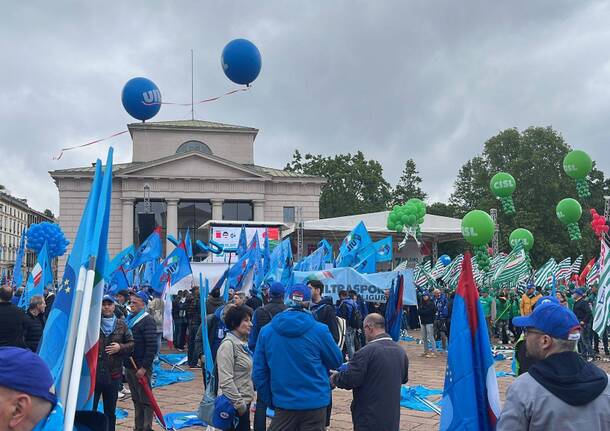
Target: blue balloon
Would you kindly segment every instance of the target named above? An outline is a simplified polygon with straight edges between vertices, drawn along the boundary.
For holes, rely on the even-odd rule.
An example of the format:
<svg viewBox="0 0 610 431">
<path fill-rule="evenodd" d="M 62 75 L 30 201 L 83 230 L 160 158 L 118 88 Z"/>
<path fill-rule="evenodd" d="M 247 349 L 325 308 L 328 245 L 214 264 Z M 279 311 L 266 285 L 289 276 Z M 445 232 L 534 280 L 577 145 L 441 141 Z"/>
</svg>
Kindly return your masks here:
<svg viewBox="0 0 610 431">
<path fill-rule="evenodd" d="M 128 81 L 123 88 L 122 93 L 122 103 L 126 111 L 133 117 L 139 120 L 145 121 L 155 116 L 160 110 L 162 101 L 161 94 L 155 83 L 148 79 L 143 77 L 136 77 Z"/>
<path fill-rule="evenodd" d="M 226 76 L 235 83 L 243 85 L 248 85 L 254 81 L 260 73 L 262 61 L 260 53 L 257 47 L 251 42 L 245 39 L 235 39 L 227 44 L 222 52 L 221 59 L 221 65 Z"/>
<path fill-rule="evenodd" d="M 451 258 L 447 255 L 446 254 L 441 256 L 438 258 L 440 259 L 444 266 L 448 266 L 451 262 Z"/>
<path fill-rule="evenodd" d="M 38 254 L 46 241 L 47 244 L 47 249 L 50 259 L 64 254 L 69 243 L 59 225 L 49 222 L 43 222 L 38 224 L 31 224 L 26 233 L 27 239 L 27 243 L 26 247 Z"/>
</svg>

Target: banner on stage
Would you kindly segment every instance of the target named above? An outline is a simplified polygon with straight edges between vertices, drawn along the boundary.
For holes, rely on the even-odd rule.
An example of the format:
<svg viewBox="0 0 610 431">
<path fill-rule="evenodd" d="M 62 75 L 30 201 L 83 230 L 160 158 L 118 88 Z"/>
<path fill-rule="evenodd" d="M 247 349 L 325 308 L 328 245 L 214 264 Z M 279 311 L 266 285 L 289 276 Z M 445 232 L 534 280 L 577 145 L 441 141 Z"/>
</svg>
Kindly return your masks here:
<svg viewBox="0 0 610 431">
<path fill-rule="evenodd" d="M 237 248 L 241 227 L 230 227 L 212 226 L 210 229 L 210 238 L 227 248 Z M 269 234 L 269 241 L 271 250 L 279 243 L 280 237 L 280 230 L 276 227 L 245 227 L 247 243 L 249 244 L 256 233 L 258 233 L 260 247 L 262 249 L 266 232 Z M 212 263 L 228 263 L 230 254 L 232 264 L 238 260 L 233 253 L 224 253 L 221 255 L 212 254 Z"/>
<path fill-rule="evenodd" d="M 345 267 L 343 268 L 336 268 L 319 271 L 310 271 L 306 272 L 294 271 L 294 283 L 305 283 L 309 280 L 319 280 L 324 284 L 325 288 L 324 294 L 332 296 L 334 300 L 337 300 L 339 291 L 344 290 L 348 291 L 353 290 L 363 297 L 364 300 L 370 302 L 386 302 L 384 291 L 390 288 L 394 279 L 396 279 L 398 272 L 394 271 L 369 274 L 359 273 L 351 267 Z M 404 284 L 403 305 L 417 305 L 416 291 L 413 279 L 413 271 L 410 269 L 399 272 L 404 276 Z"/>
</svg>

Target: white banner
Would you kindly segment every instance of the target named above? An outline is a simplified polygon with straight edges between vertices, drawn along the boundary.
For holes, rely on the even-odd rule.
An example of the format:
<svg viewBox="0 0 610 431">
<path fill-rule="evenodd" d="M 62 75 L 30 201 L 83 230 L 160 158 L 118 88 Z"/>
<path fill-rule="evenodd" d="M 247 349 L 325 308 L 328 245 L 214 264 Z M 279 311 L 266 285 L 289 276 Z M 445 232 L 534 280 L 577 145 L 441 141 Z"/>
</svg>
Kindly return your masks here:
<svg viewBox="0 0 610 431">
<path fill-rule="evenodd" d="M 210 229 L 210 237 L 211 239 L 227 248 L 235 248 L 237 247 L 241 230 L 241 227 L 224 227 L 212 226 Z M 271 227 L 267 228 L 263 227 L 245 227 L 247 243 L 249 244 L 257 231 L 260 244 L 260 248 L 262 249 L 264 244 L 264 240 L 267 230 L 269 234 L 270 248 L 272 249 L 279 242 L 280 236 L 279 228 L 275 227 Z M 212 263 L 228 263 L 230 255 L 232 264 L 237 261 L 236 257 L 234 253 L 224 253 L 221 255 L 212 254 Z"/>
</svg>

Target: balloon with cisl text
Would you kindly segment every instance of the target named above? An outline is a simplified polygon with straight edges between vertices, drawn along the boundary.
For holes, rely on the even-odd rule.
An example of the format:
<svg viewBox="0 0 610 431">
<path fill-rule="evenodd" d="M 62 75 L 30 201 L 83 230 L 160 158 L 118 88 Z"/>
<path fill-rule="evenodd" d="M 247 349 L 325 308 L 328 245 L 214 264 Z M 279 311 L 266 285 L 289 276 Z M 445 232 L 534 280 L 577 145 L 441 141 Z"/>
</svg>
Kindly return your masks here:
<svg viewBox="0 0 610 431">
<path fill-rule="evenodd" d="M 162 101 L 160 90 L 155 83 L 147 78 L 141 77 L 137 77 L 129 80 L 123 88 L 121 97 L 124 108 L 131 116 L 138 120 L 145 121 L 154 117 L 159 111 L 161 107 Z"/>
</svg>

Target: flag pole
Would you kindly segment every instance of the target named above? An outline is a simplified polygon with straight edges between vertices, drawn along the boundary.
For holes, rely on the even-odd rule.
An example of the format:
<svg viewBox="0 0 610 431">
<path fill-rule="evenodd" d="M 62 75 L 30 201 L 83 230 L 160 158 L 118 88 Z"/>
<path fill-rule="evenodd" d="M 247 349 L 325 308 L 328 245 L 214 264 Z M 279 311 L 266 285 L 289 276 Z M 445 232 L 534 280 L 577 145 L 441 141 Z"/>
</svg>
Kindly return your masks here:
<svg viewBox="0 0 610 431">
<path fill-rule="evenodd" d="M 92 302 L 93 287 L 95 276 L 95 270 L 96 256 L 90 256 L 82 294 L 82 306 L 79 315 L 79 322 L 73 356 L 74 361 L 70 371 L 69 388 L 67 394 L 67 399 L 65 404 L 64 427 L 64 431 L 72 431 L 74 427 L 74 421 L 77 405 L 81 374 L 85 351 L 85 347 L 88 325 L 89 316 Z"/>
</svg>

